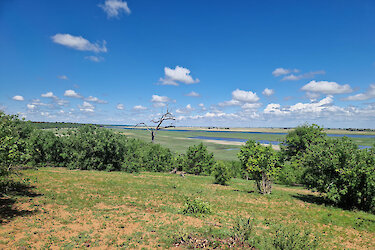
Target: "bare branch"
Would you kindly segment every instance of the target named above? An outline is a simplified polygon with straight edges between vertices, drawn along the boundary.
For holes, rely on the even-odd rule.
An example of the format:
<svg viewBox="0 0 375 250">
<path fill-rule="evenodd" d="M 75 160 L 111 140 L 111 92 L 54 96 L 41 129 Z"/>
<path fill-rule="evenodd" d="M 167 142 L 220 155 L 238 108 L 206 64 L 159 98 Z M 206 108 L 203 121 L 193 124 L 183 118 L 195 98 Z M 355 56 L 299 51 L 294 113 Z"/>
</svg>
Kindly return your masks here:
<svg viewBox="0 0 375 250">
<path fill-rule="evenodd" d="M 154 128 L 152 126 L 152 128 L 147 125 L 144 123 L 140 123 L 136 125 L 136 127 L 140 125 L 142 125 L 146 127 L 149 132 L 151 132 L 151 138 L 153 143 L 153 141 L 157 131 L 161 129 L 172 127 L 176 127 L 174 125 L 162 126 L 161 126 L 164 121 L 171 120 L 176 120 L 172 113 L 170 113 L 168 109 L 167 109 L 166 113 L 162 114 L 160 118 L 157 120 L 151 120 L 151 122 L 156 124 Z"/>
<path fill-rule="evenodd" d="M 137 127 L 141 125 L 143 125 L 145 127 L 147 127 L 145 128 L 149 131 L 151 131 L 148 125 L 144 123 L 139 123 L 136 125 L 134 126 Z"/>
</svg>

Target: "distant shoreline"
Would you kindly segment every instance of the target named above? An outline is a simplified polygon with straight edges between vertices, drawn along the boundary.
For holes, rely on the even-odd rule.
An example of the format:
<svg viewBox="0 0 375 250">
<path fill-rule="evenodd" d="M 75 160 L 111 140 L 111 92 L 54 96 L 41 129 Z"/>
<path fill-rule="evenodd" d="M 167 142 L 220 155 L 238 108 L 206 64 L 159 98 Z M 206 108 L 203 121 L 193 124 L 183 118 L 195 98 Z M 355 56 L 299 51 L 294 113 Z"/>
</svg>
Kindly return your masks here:
<svg viewBox="0 0 375 250">
<path fill-rule="evenodd" d="M 242 132 L 252 132 L 275 133 L 287 133 L 293 130 L 295 128 L 241 128 L 237 127 L 233 128 L 227 127 L 229 128 L 215 127 L 191 127 L 183 126 L 179 127 L 175 126 L 177 127 L 163 129 L 167 131 L 170 130 L 196 130 L 215 131 Z M 328 134 L 357 135 L 375 135 L 375 130 L 373 131 L 352 131 L 345 129 L 324 129 L 323 131 Z M 117 128 L 123 126 L 123 127 L 132 128 L 136 128 L 135 126 L 123 125 L 104 125 L 110 127 L 112 126 Z"/>
</svg>

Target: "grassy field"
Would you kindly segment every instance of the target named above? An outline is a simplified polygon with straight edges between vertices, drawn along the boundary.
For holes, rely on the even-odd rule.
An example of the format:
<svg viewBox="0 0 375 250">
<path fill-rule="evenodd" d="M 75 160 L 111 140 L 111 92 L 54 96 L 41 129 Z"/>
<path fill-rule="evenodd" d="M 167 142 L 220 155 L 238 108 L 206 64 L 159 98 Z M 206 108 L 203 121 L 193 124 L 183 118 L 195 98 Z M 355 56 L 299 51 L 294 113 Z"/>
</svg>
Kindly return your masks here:
<svg viewBox="0 0 375 250">
<path fill-rule="evenodd" d="M 231 229 L 236 218 L 240 217 L 253 219 L 254 237 L 273 238 L 275 229 L 280 225 L 287 226 L 296 225 L 303 230 L 311 230 L 311 235 L 319 238 L 319 248 L 332 249 L 375 249 L 375 216 L 364 212 L 350 211 L 323 205 L 319 197 L 307 190 L 276 185 L 271 196 L 263 196 L 256 193 L 252 182 L 238 179 L 232 180 L 229 187 L 213 184 L 213 177 L 187 176 L 183 178 L 178 175 L 159 173 L 148 173 L 132 174 L 117 172 L 73 171 L 60 168 L 43 168 L 39 170 L 23 170 L 23 176 L 29 178 L 34 188 L 21 191 L 10 196 L 1 198 L 0 249 L 29 247 L 34 248 L 83 248 L 87 247 L 106 248 L 132 247 L 142 249 L 174 247 L 183 234 L 197 235 L 202 238 L 209 237 L 225 238 L 231 236 Z M 180 209 L 184 204 L 187 197 L 200 198 L 212 205 L 212 214 L 201 217 L 195 217 L 181 214 Z"/>
<path fill-rule="evenodd" d="M 155 142 L 167 147 L 173 151 L 179 153 L 185 153 L 187 148 L 192 145 L 202 142 L 206 145 L 208 150 L 214 153 L 216 159 L 223 160 L 238 160 L 237 155 L 242 143 L 236 142 L 211 141 L 196 139 L 191 139 L 188 137 L 196 137 L 200 136 L 211 137 L 236 138 L 241 139 L 264 140 L 269 141 L 282 141 L 285 139 L 285 135 L 281 134 L 261 134 L 253 133 L 255 134 L 241 133 L 228 133 L 216 132 L 213 130 L 209 132 L 201 131 L 177 131 L 159 130 L 157 133 Z M 120 131 L 130 137 L 137 138 L 147 141 L 150 141 L 150 133 L 145 130 L 128 130 L 117 128 L 116 131 Z M 375 142 L 375 138 L 351 138 L 357 145 L 372 146 Z M 261 130 L 256 132 L 262 132 Z"/>
</svg>

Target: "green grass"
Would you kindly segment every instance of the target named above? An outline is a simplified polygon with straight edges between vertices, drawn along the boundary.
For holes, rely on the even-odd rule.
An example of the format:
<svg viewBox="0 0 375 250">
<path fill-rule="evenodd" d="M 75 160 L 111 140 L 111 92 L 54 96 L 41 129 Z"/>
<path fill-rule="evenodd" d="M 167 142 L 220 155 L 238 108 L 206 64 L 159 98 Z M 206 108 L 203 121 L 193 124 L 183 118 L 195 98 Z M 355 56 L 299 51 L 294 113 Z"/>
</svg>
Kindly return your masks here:
<svg viewBox="0 0 375 250">
<path fill-rule="evenodd" d="M 299 187 L 275 186 L 271 195 L 265 196 L 256 193 L 252 182 L 238 179 L 232 180 L 229 186 L 214 185 L 214 177 L 204 177 L 188 175 L 184 178 L 177 175 L 158 173 L 149 173 L 131 174 L 119 172 L 73 171 L 60 168 L 43 168 L 39 170 L 29 170 L 23 171 L 24 176 L 29 178 L 35 187 L 32 191 L 39 195 L 15 195 L 18 201 L 13 208 L 22 211 L 33 211 L 25 214 L 19 213 L 11 218 L 6 218 L 0 229 L 0 248 L 15 248 L 26 245 L 36 248 L 50 247 L 61 248 L 80 248 L 89 246 L 118 248 L 125 247 L 141 248 L 172 247 L 179 232 L 217 237 L 228 237 L 234 223 L 239 216 L 245 218 L 252 217 L 258 237 L 273 237 L 274 229 L 283 226 L 297 225 L 299 229 L 306 231 L 310 229 L 313 235 L 320 237 L 320 248 L 332 249 L 355 248 L 375 249 L 375 215 L 358 211 L 349 211 L 321 204 L 317 195 Z M 211 205 L 211 213 L 201 217 L 180 214 L 181 209 L 188 198 L 197 198 Z"/>
<path fill-rule="evenodd" d="M 285 135 L 272 134 L 244 133 L 231 133 L 209 132 L 200 131 L 196 132 L 190 131 L 185 132 L 183 131 L 175 131 L 161 130 L 157 132 L 155 142 L 167 147 L 173 151 L 179 153 L 185 153 L 188 147 L 203 142 L 199 139 L 189 139 L 189 137 L 205 136 L 206 137 L 220 137 L 229 138 L 248 139 L 257 140 L 278 141 L 282 141 L 285 139 Z M 209 151 L 214 153 L 216 159 L 221 160 L 238 160 L 237 153 L 239 152 L 240 146 L 227 144 L 226 145 L 203 141 Z M 115 129 L 115 131 L 120 131 L 127 134 L 129 137 L 138 138 L 146 141 L 150 141 L 150 133 L 145 130 L 133 130 Z M 370 146 L 375 145 L 375 138 L 351 138 L 357 145 Z"/>
<path fill-rule="evenodd" d="M 187 148 L 194 145 L 199 144 L 203 140 L 195 139 L 188 139 L 188 137 L 198 136 L 200 135 L 193 134 L 196 132 L 182 132 L 162 131 L 158 131 L 155 139 L 155 143 L 159 143 L 163 146 L 170 148 L 173 152 L 182 153 L 186 153 Z M 215 156 L 215 159 L 222 160 L 237 160 L 237 153 L 239 152 L 240 146 L 236 145 L 225 145 L 214 143 L 208 142 L 204 142 L 209 152 L 213 152 Z M 129 137 L 141 139 L 145 141 L 150 141 L 150 135 L 148 131 L 140 130 L 121 130 L 121 132 L 125 132 Z"/>
</svg>

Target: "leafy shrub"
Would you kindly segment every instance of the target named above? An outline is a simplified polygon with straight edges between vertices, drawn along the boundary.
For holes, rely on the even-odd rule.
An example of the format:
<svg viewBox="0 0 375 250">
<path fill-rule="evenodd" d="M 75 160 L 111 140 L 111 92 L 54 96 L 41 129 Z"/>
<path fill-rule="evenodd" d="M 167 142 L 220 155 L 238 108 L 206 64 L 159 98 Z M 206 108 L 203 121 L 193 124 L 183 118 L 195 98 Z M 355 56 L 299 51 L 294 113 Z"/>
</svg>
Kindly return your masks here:
<svg viewBox="0 0 375 250">
<path fill-rule="evenodd" d="M 354 207 L 368 211 L 375 211 L 375 147 L 368 150 L 360 150 L 356 144 L 346 137 L 336 139 L 330 138 L 323 142 L 309 147 L 305 156 L 303 164 L 307 169 L 304 177 L 305 181 L 309 188 L 314 188 L 320 192 L 326 193 L 326 198 L 330 201 L 337 205 L 348 208 Z"/>
<path fill-rule="evenodd" d="M 213 156 L 213 153 L 208 153 L 207 149 L 208 148 L 202 144 L 204 143 L 200 143 L 200 144 L 192 146 L 189 147 L 185 156 L 184 162 L 184 166 L 183 170 L 188 173 L 198 175 L 202 174 L 203 175 L 210 175 L 211 173 L 212 168 L 215 163 Z"/>
<path fill-rule="evenodd" d="M 9 177 L 14 171 L 15 167 L 26 164 L 29 160 L 30 156 L 27 151 L 27 139 L 33 130 L 29 123 L 19 119 L 17 115 L 7 115 L 0 111 L 0 188 L 1 193 L 6 192 L 14 183 Z"/>
<path fill-rule="evenodd" d="M 294 155 L 298 158 L 304 154 L 309 145 L 318 143 L 325 140 L 326 134 L 324 133 L 322 128 L 315 124 L 309 125 L 305 124 L 300 126 L 299 126 L 287 134 L 285 140 L 281 146 L 282 151 L 288 159 L 292 158 Z"/>
<path fill-rule="evenodd" d="M 184 206 L 180 211 L 181 213 L 186 215 L 201 216 L 206 214 L 210 214 L 212 213 L 212 209 L 210 204 L 206 202 L 204 202 L 199 198 L 191 199 L 193 198 L 187 198 L 186 202 L 185 202 Z"/>
<path fill-rule="evenodd" d="M 174 157 L 171 151 L 167 148 L 165 148 L 158 144 L 154 144 L 150 143 L 148 145 L 141 148 L 142 152 L 141 151 L 142 159 L 142 168 L 144 171 L 159 172 L 164 172 L 169 171 L 173 168 L 174 158 Z"/>
<path fill-rule="evenodd" d="M 253 222 L 254 221 L 249 218 L 247 219 L 244 218 L 238 217 L 235 221 L 233 225 L 232 232 L 232 236 L 235 241 L 245 243 L 243 242 L 247 242 L 251 237 L 253 233 L 254 229 Z"/>
<path fill-rule="evenodd" d="M 272 244 L 275 249 L 289 250 L 296 249 L 317 249 L 319 244 L 318 238 L 310 235 L 310 231 L 303 231 L 299 229 L 295 226 L 291 226 L 287 227 L 285 226 L 281 226 L 277 228 L 272 240 Z"/>
<path fill-rule="evenodd" d="M 222 162 L 217 162 L 214 166 L 214 171 L 215 183 L 217 184 L 224 185 L 228 185 L 228 183 L 230 180 L 232 175 L 227 165 Z"/>
<path fill-rule="evenodd" d="M 303 183 L 302 177 L 304 173 L 305 169 L 301 167 L 301 164 L 299 160 L 291 160 L 280 164 L 281 166 L 279 171 L 276 177 L 275 181 L 280 184 L 289 185 L 293 185 Z"/>
<path fill-rule="evenodd" d="M 123 162 L 125 149 L 124 144 L 125 137 L 123 135 L 117 134 L 107 129 L 90 126 L 81 126 L 76 131 L 72 132 L 67 137 L 65 141 L 63 157 L 65 158 L 67 166 L 72 169 L 91 170 L 105 170 L 109 171 L 120 170 Z"/>
<path fill-rule="evenodd" d="M 272 178 L 277 174 L 278 168 L 278 158 L 276 153 L 271 146 L 266 147 L 252 140 L 248 140 L 245 145 L 241 147 L 241 151 L 238 155 L 243 166 L 243 168 L 247 170 L 255 181 L 257 186 L 258 191 L 263 194 L 270 194 L 272 189 Z"/>
<path fill-rule="evenodd" d="M 28 140 L 28 151 L 31 157 L 32 163 L 37 164 L 54 164 L 59 165 L 63 160 L 62 155 L 64 148 L 63 140 L 57 136 L 51 131 L 46 131 L 38 129 L 32 132 Z"/>
</svg>

